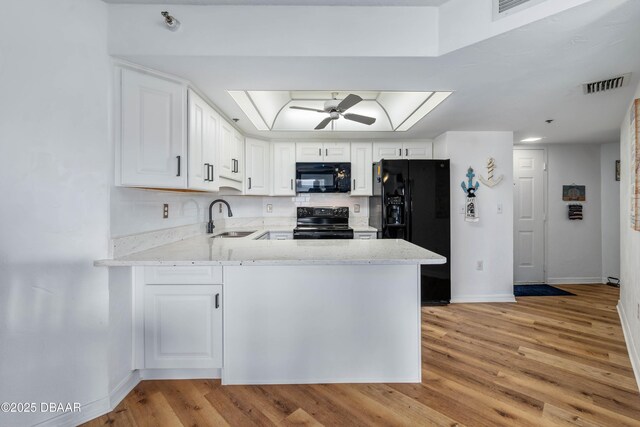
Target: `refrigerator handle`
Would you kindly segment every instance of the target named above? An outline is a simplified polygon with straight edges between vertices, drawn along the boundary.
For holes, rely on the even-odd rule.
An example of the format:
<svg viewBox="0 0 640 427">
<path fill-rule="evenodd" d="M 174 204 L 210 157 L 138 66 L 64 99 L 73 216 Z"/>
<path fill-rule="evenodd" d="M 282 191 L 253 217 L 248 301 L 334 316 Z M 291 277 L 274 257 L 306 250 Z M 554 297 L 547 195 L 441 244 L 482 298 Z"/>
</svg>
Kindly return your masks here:
<svg viewBox="0 0 640 427">
<path fill-rule="evenodd" d="M 405 216 L 404 220 L 406 225 L 407 240 L 411 242 L 413 241 L 412 236 L 412 221 L 414 220 L 413 216 L 412 207 L 412 196 L 413 180 L 408 178 L 408 196 L 405 201 Z"/>
</svg>

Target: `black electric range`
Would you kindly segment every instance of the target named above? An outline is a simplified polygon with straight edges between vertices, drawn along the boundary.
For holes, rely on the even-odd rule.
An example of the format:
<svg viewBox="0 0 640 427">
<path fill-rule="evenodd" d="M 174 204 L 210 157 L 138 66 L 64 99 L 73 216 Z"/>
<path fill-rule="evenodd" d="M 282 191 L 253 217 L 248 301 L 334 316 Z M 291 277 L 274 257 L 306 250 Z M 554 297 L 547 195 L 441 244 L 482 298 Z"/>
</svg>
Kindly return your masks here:
<svg viewBox="0 0 640 427">
<path fill-rule="evenodd" d="M 348 226 L 349 212 L 349 207 L 297 207 L 297 226 L 293 232 L 293 239 L 353 239 L 354 234 L 353 229 Z"/>
</svg>

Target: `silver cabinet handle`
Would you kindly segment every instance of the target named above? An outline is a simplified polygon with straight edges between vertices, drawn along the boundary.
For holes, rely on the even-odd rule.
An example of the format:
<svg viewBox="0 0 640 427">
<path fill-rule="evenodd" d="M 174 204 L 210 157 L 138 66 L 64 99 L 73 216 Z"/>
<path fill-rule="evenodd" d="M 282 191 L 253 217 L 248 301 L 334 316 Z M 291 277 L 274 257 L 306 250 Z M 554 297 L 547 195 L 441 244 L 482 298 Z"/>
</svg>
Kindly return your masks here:
<svg viewBox="0 0 640 427">
<path fill-rule="evenodd" d="M 409 157 L 408 156 L 408 149 L 405 149 L 405 156 Z"/>
<path fill-rule="evenodd" d="M 321 149 L 320 147 L 319 150 L 319 156 L 322 156 Z"/>
<path fill-rule="evenodd" d="M 215 295 L 215 308 L 218 309 L 220 305 L 219 302 L 219 296 L 220 294 L 218 293 L 216 294 Z"/>
<path fill-rule="evenodd" d="M 353 189 L 357 188 L 356 187 L 356 179 L 353 179 Z"/>
<path fill-rule="evenodd" d="M 293 189 L 293 179 L 291 179 L 290 182 L 290 187 L 292 191 Z"/>
<path fill-rule="evenodd" d="M 325 156 L 328 156 L 328 149 L 325 149 Z"/>
<path fill-rule="evenodd" d="M 252 186 L 251 179 L 251 177 L 249 177 L 248 180 L 248 189 L 250 190 Z"/>
<path fill-rule="evenodd" d="M 177 161 L 177 175 L 175 176 L 181 176 L 181 157 L 179 154 L 177 157 L 176 155 Z"/>
<path fill-rule="evenodd" d="M 206 171 L 206 178 L 203 180 L 206 182 L 210 182 L 211 180 L 210 175 L 211 171 L 210 168 L 210 164 L 208 163 L 204 163 L 204 164 Z"/>
<path fill-rule="evenodd" d="M 210 168 L 211 172 L 210 177 L 211 175 L 211 182 L 215 181 L 214 176 L 214 165 L 212 164 L 210 164 Z"/>
<path fill-rule="evenodd" d="M 402 156 L 402 150 L 400 147 L 399 152 L 399 156 Z"/>
</svg>

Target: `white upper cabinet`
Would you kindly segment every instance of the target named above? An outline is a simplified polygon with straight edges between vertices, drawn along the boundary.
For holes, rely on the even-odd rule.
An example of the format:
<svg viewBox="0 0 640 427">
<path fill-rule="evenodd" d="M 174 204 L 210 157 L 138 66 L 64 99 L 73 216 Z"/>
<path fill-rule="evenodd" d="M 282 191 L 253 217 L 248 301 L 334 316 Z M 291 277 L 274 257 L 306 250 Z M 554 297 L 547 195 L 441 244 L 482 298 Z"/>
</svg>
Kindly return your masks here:
<svg viewBox="0 0 640 427">
<path fill-rule="evenodd" d="M 219 133 L 220 116 L 200 97 L 194 92 L 189 89 L 188 98 L 188 108 L 189 131 L 188 135 L 189 153 L 188 178 L 188 188 L 197 190 L 210 191 L 217 191 L 219 187 L 219 165 L 217 161 L 217 152 L 219 141 Z"/>
<path fill-rule="evenodd" d="M 295 168 L 296 160 L 296 143 L 273 143 L 272 148 L 273 158 L 271 166 L 273 171 L 273 189 L 272 194 L 276 196 L 282 196 L 295 195 L 295 182 L 296 172 Z"/>
<path fill-rule="evenodd" d="M 358 142 L 356 143 L 351 143 L 351 169 L 352 185 L 351 196 L 372 196 L 372 178 L 373 180 L 372 167 L 373 163 L 372 156 L 372 143 Z"/>
<path fill-rule="evenodd" d="M 347 142 L 338 142 L 334 143 L 323 143 L 324 155 L 324 161 L 334 163 L 346 162 L 350 162 L 351 159 L 350 154 L 350 144 Z"/>
<path fill-rule="evenodd" d="M 423 142 L 403 142 L 403 152 L 404 158 L 409 159 L 433 159 L 433 153 L 432 142 L 425 141 Z"/>
<path fill-rule="evenodd" d="M 373 158 L 374 162 L 378 162 L 382 159 L 392 160 L 395 159 L 402 159 L 402 142 L 394 143 L 383 143 L 373 142 Z"/>
<path fill-rule="evenodd" d="M 244 137 L 232 126 L 224 120 L 221 120 L 220 125 L 221 132 L 220 135 L 220 141 L 221 145 L 220 149 L 221 157 L 220 161 L 221 163 L 220 176 L 235 181 L 242 182 L 244 165 L 243 166 L 244 148 Z"/>
<path fill-rule="evenodd" d="M 247 138 L 245 143 L 246 149 L 245 190 L 244 194 L 249 195 L 269 195 L 270 149 L 269 142 L 251 138 Z"/>
<path fill-rule="evenodd" d="M 432 142 L 428 141 L 422 141 L 418 142 L 373 142 L 373 161 L 378 162 L 382 159 L 390 160 L 399 159 L 432 159 Z"/>
<path fill-rule="evenodd" d="M 129 186 L 167 188 L 186 188 L 187 182 L 186 98 L 185 87 L 179 83 L 155 76 L 127 69 L 121 69 L 120 103 L 118 141 L 117 151 L 119 158 L 116 163 L 119 168 L 118 185 Z"/>
<path fill-rule="evenodd" d="M 346 162 L 350 162 L 350 144 L 347 142 L 325 143 L 312 142 L 296 143 L 296 162 L 329 162 L 333 163 Z"/>
</svg>

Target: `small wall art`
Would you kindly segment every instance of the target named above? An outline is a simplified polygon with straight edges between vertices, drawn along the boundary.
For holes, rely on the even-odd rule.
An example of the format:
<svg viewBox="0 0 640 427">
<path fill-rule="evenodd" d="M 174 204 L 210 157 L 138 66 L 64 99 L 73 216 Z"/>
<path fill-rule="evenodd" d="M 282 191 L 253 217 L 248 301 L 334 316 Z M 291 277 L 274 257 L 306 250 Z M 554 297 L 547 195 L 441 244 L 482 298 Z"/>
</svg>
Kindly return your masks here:
<svg viewBox="0 0 640 427">
<path fill-rule="evenodd" d="M 475 175 L 473 168 L 469 166 L 466 176 L 468 179 L 468 184 L 462 181 L 461 186 L 466 195 L 465 208 L 465 221 L 470 222 L 478 222 L 479 220 L 478 212 L 477 207 L 477 200 L 476 193 L 480 185 L 477 181 L 474 184 L 473 179 Z"/>
<path fill-rule="evenodd" d="M 573 184 L 569 185 L 563 185 L 562 194 L 562 201 L 578 201 L 582 202 L 586 201 L 586 189 L 584 185 L 578 185 Z"/>
<path fill-rule="evenodd" d="M 494 171 L 496 167 L 495 160 L 494 158 L 489 158 L 487 163 L 488 176 L 486 180 L 482 175 L 479 175 L 479 180 L 485 185 L 490 188 L 494 187 L 496 185 L 502 181 L 504 175 L 500 175 L 494 178 Z"/>
</svg>

